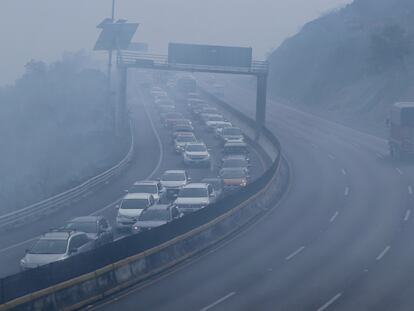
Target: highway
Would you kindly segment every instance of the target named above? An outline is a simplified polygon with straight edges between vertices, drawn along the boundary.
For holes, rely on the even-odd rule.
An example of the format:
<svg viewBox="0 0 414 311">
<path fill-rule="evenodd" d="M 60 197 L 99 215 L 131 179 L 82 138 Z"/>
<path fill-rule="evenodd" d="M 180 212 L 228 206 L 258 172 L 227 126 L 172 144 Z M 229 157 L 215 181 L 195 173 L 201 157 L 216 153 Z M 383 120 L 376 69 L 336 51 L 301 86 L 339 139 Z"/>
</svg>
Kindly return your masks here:
<svg viewBox="0 0 414 311">
<path fill-rule="evenodd" d="M 412 274 L 414 267 L 414 250 L 410 247 L 414 235 L 413 210 L 414 169 L 408 164 L 392 162 L 387 155 L 387 145 L 385 140 L 320 118 L 314 115 L 272 102 L 268 104 L 267 125 L 280 139 L 291 173 L 289 189 L 282 201 L 257 223 L 227 242 L 159 277 L 135 287 L 95 307 L 100 310 L 267 310 L 410 310 L 414 302 Z M 239 87 L 229 79 L 224 80 L 224 99 L 246 113 L 254 113 L 254 88 Z"/>
<path fill-rule="evenodd" d="M 211 150 L 214 165 L 211 170 L 202 168 L 186 168 L 182 162 L 182 157 L 174 152 L 171 134 L 160 124 L 157 112 L 149 96 L 144 92 L 139 92 L 135 80 L 131 80 L 128 97 L 131 116 L 135 125 L 135 134 L 136 156 L 132 164 L 127 168 L 126 172 L 104 187 L 100 188 L 97 192 L 83 199 L 68 208 L 62 209 L 46 217 L 2 234 L 0 241 L 0 278 L 19 271 L 19 261 L 24 256 L 25 250 L 31 246 L 42 233 L 47 231 L 51 228 L 57 228 L 63 225 L 67 220 L 79 216 L 92 214 L 105 216 L 109 220 L 113 227 L 115 226 L 115 219 L 117 211 L 115 207 L 124 193 L 135 181 L 140 180 L 159 178 L 163 171 L 170 169 L 186 169 L 194 182 L 200 181 L 203 177 L 217 177 L 217 166 L 221 159 L 220 144 L 211 133 L 207 133 L 196 124 L 196 136 L 202 139 Z M 252 180 L 262 174 L 266 164 L 259 153 L 252 149 L 251 155 L 252 171 Z M 181 111 L 189 117 L 189 115 L 182 104 Z M 115 238 L 122 238 L 121 234 Z"/>
</svg>

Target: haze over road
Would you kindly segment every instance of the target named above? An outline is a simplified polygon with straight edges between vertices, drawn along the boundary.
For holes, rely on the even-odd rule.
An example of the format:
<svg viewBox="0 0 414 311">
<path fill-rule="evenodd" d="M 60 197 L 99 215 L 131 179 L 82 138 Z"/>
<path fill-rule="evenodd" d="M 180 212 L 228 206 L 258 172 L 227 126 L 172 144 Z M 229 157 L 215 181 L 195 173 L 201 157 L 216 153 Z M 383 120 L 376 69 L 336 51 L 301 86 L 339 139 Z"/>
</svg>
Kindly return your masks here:
<svg viewBox="0 0 414 311">
<path fill-rule="evenodd" d="M 413 304 L 411 273 L 413 269 L 411 240 L 414 233 L 411 211 L 413 201 L 414 169 L 407 166 L 397 166 L 388 159 L 386 141 L 287 107 L 271 105 L 268 114 L 268 126 L 281 140 L 285 156 L 289 163 L 292 175 L 290 188 L 283 201 L 266 217 L 230 242 L 210 253 L 146 286 L 142 286 L 117 301 L 104 306 L 104 310 L 119 308 L 127 309 L 139 305 L 144 310 L 324 310 L 330 308 L 344 310 L 380 310 L 409 309 Z M 244 90 L 230 82 L 225 82 L 225 99 L 249 113 L 253 112 L 254 90 Z"/>
</svg>

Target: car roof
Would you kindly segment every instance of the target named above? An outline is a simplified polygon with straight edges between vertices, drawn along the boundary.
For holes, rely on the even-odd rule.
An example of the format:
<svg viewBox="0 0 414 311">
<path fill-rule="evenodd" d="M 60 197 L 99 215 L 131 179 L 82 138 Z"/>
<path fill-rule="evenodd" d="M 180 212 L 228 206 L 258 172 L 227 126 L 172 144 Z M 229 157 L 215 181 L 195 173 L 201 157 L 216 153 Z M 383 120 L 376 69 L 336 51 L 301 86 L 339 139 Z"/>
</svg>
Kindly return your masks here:
<svg viewBox="0 0 414 311">
<path fill-rule="evenodd" d="M 208 183 L 190 183 L 186 185 L 182 188 L 184 189 L 185 188 L 206 188 L 208 187 Z"/>
<path fill-rule="evenodd" d="M 163 173 L 165 174 L 166 173 L 183 173 L 183 174 L 187 171 L 183 170 L 167 170 Z"/>
<path fill-rule="evenodd" d="M 152 180 L 147 180 L 143 181 L 137 181 L 133 184 L 136 185 L 157 185 L 158 183 L 158 181 Z"/>
<path fill-rule="evenodd" d="M 149 199 L 150 196 L 152 196 L 151 194 L 143 193 L 129 193 L 124 196 L 124 200 L 135 199 Z"/>
</svg>

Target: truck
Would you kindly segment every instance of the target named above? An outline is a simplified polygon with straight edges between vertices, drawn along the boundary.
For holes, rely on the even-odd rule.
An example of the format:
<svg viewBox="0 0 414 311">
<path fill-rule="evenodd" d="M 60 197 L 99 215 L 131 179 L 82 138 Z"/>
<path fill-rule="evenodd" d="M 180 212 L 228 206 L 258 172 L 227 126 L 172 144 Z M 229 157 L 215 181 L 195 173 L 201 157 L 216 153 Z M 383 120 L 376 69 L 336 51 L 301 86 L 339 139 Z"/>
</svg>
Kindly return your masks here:
<svg viewBox="0 0 414 311">
<path fill-rule="evenodd" d="M 398 102 L 393 104 L 390 116 L 387 120 L 387 125 L 389 128 L 389 148 L 391 157 L 395 159 L 399 159 L 411 157 L 414 155 L 414 102 Z"/>
</svg>

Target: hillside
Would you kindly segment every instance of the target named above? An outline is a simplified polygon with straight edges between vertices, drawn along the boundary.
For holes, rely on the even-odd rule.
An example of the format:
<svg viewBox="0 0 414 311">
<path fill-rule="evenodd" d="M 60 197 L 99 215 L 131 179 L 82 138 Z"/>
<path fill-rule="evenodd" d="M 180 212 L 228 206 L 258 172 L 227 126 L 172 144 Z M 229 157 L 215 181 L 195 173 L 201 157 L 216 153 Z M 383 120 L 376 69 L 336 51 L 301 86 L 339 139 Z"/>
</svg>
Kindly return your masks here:
<svg viewBox="0 0 414 311">
<path fill-rule="evenodd" d="M 270 57 L 271 68 L 269 88 L 273 97 L 337 119 L 373 129 L 381 134 L 385 133 L 384 123 L 390 105 L 397 100 L 414 100 L 414 18 L 414 0 L 356 0 L 344 8 L 321 17 L 305 25 L 299 33 L 285 41 Z"/>
</svg>

